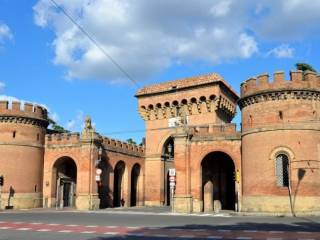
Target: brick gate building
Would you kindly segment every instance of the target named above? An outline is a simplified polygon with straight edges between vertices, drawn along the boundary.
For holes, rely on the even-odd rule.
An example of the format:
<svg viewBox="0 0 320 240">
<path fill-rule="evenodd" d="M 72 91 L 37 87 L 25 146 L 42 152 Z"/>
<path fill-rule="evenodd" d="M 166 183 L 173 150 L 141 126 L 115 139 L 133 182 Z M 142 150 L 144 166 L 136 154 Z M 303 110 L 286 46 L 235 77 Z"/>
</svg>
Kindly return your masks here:
<svg viewBox="0 0 320 240">
<path fill-rule="evenodd" d="M 86 118 L 85 127 L 81 133 L 63 134 L 50 133 L 46 129 L 48 125 L 47 113 L 44 108 L 28 104 L 0 102 L 0 175 L 4 175 L 5 181 L 3 189 L 1 208 L 4 208 L 10 186 L 16 190 L 14 201 L 15 208 L 50 207 L 75 207 L 79 209 L 91 209 L 124 206 L 154 206 L 171 205 L 175 212 L 186 212 L 219 211 L 223 209 L 248 212 L 294 213 L 315 213 L 320 211 L 320 77 L 312 72 L 295 71 L 290 73 L 290 80 L 286 81 L 282 72 L 275 72 L 272 83 L 266 74 L 245 81 L 241 86 L 241 97 L 234 91 L 220 75 L 212 74 L 172 81 L 144 87 L 137 92 L 138 110 L 145 123 L 146 129 L 146 145 L 138 146 L 102 136 L 92 128 L 90 119 Z M 242 113 L 242 125 L 240 132 L 232 122 L 238 104 Z M 173 168 L 176 172 L 176 183 L 174 195 L 171 195 L 168 171 Z"/>
</svg>

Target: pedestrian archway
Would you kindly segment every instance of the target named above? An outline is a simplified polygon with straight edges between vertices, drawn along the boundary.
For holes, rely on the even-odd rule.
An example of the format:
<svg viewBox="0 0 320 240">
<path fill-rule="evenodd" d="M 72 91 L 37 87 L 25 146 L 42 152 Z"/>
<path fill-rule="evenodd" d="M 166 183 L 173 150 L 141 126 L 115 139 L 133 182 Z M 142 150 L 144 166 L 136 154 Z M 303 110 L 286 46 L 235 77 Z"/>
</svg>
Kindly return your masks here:
<svg viewBox="0 0 320 240">
<path fill-rule="evenodd" d="M 114 171 L 114 179 L 113 198 L 113 206 L 115 207 L 119 207 L 123 204 L 120 203 L 123 202 L 123 180 L 125 169 L 125 164 L 123 161 L 119 161 L 115 166 Z"/>
<path fill-rule="evenodd" d="M 212 152 L 205 157 L 202 161 L 201 165 L 202 169 L 202 189 L 203 211 L 218 211 L 222 209 L 235 210 L 235 185 L 234 176 L 235 168 L 234 163 L 230 156 L 223 152 Z"/>
<path fill-rule="evenodd" d="M 132 206 L 136 206 L 140 199 L 138 198 L 140 197 L 139 194 L 140 190 L 139 192 L 140 173 L 141 169 L 140 165 L 136 163 L 133 167 L 131 173 L 131 187 L 130 204 Z"/>
<path fill-rule="evenodd" d="M 174 168 L 174 139 L 173 137 L 169 137 L 165 143 L 164 143 L 162 151 L 163 169 L 163 178 L 162 182 L 163 186 L 162 196 L 163 200 L 163 205 L 170 206 L 171 204 L 170 190 L 169 177 L 169 170 L 170 168 Z"/>
<path fill-rule="evenodd" d="M 68 157 L 61 157 L 54 163 L 53 168 L 53 178 L 52 182 L 55 183 L 51 185 L 55 188 L 51 191 L 55 193 L 55 203 L 56 207 L 74 207 L 75 205 L 76 188 L 77 176 L 77 167 L 75 162 L 72 158 Z"/>
</svg>

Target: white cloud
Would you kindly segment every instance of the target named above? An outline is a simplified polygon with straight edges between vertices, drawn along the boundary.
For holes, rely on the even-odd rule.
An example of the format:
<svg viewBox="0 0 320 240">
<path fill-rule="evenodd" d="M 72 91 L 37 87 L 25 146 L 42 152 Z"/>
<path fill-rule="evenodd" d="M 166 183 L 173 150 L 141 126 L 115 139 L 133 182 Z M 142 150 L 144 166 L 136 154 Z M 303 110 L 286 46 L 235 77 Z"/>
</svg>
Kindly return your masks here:
<svg viewBox="0 0 320 240">
<path fill-rule="evenodd" d="M 141 0 L 71 0 L 60 0 L 59 2 L 74 19 L 95 38 L 112 57 L 136 80 L 145 79 L 175 63 L 188 63 L 194 61 L 202 61 L 214 64 L 236 58 L 248 58 L 258 51 L 257 43 L 254 37 L 246 31 L 245 23 L 246 19 L 243 8 L 239 2 L 234 0 L 204 0 L 200 2 L 196 1 L 163 0 L 159 1 Z M 84 79 L 93 78 L 111 81 L 117 81 L 123 78 L 123 75 L 72 23 L 47 0 L 39 0 L 34 7 L 34 13 L 35 23 L 40 26 L 52 28 L 55 34 L 53 45 L 55 52 L 54 63 L 67 67 L 67 77 Z"/>
<path fill-rule="evenodd" d="M 83 111 L 82 110 L 78 110 L 74 119 L 69 120 L 65 125 L 65 128 L 70 131 L 81 131 L 81 130 L 83 127 L 85 116 Z"/>
<path fill-rule="evenodd" d="M 175 64 L 183 64 L 195 62 L 201 62 L 216 64 L 234 59 L 249 58 L 259 51 L 259 43 L 271 42 L 278 45 L 293 44 L 310 36 L 320 38 L 320 0 L 315 0 L 307 3 L 302 0 L 263 0 L 257 1 L 245 0 L 241 1 L 233 0 L 204 0 L 200 1 L 166 0 L 157 1 L 143 0 L 56 0 L 83 28 L 87 30 L 116 61 L 136 80 L 145 79 Z M 55 35 L 53 46 L 55 51 L 54 64 L 66 66 L 67 72 L 66 77 L 72 79 L 99 79 L 111 81 L 118 81 L 124 79 L 123 75 L 65 16 L 53 6 L 49 0 L 39 0 L 34 7 L 35 23 L 44 28 L 49 28 L 53 30 Z M 294 53 L 289 47 L 285 49 L 277 49 L 272 53 L 278 57 L 287 57 Z"/>
<path fill-rule="evenodd" d="M 6 84 L 4 82 L 0 82 L 0 92 L 3 92 L 5 88 Z"/>
<path fill-rule="evenodd" d="M 295 49 L 286 44 L 283 44 L 271 50 L 267 53 L 267 56 L 271 56 L 271 55 L 276 57 L 277 58 L 292 58 L 294 55 Z"/>
<path fill-rule="evenodd" d="M 2 42 L 6 39 L 10 39 L 9 40 L 13 38 L 13 36 L 10 29 L 6 24 L 2 23 L 0 23 L 0 42 Z"/>
</svg>

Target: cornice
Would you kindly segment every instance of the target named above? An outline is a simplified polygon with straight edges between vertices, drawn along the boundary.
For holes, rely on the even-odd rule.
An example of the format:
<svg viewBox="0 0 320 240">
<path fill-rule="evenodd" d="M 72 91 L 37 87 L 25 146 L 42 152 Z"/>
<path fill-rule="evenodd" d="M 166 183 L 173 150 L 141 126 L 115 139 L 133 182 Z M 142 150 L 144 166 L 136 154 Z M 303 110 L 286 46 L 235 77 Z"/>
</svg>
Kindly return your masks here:
<svg viewBox="0 0 320 240">
<path fill-rule="evenodd" d="M 48 126 L 48 121 L 43 119 L 32 118 L 24 116 L 16 116 L 4 115 L 0 115 L 0 123 L 10 123 L 25 124 L 32 125 L 45 128 Z"/>
</svg>

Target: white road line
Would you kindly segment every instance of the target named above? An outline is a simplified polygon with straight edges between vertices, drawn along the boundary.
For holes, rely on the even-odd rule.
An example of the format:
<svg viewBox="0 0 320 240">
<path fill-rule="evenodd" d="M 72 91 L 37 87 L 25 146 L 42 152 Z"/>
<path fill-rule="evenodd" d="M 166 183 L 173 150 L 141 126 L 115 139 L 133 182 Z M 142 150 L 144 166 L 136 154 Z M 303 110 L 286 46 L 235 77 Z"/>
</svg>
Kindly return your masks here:
<svg viewBox="0 0 320 240">
<path fill-rule="evenodd" d="M 15 224 L 23 224 L 25 222 L 12 222 Z"/>
<path fill-rule="evenodd" d="M 29 224 L 38 225 L 42 224 L 44 223 L 34 222 Z"/>
<path fill-rule="evenodd" d="M 0 229 L 4 229 L 2 230 L 13 228 L 11 227 L 0 227 Z"/>
<path fill-rule="evenodd" d="M 195 236 L 191 235 L 180 235 L 182 236 L 178 236 L 178 238 L 195 238 Z"/>
<path fill-rule="evenodd" d="M 96 231 L 84 231 L 80 233 L 89 234 L 96 233 Z"/>
<path fill-rule="evenodd" d="M 119 232 L 106 232 L 103 234 L 108 235 L 119 235 Z"/>
<path fill-rule="evenodd" d="M 307 232 L 301 231 L 296 233 L 300 234 L 311 234 L 311 232 Z"/>
<path fill-rule="evenodd" d="M 268 232 L 273 234 L 274 233 L 278 234 L 276 233 L 285 233 L 282 231 L 270 231 Z"/>
<path fill-rule="evenodd" d="M 175 228 L 171 228 L 168 230 L 177 231 L 182 231 L 187 229 Z"/>
<path fill-rule="evenodd" d="M 149 227 L 146 229 L 151 230 L 157 230 L 161 228 L 159 227 Z"/>
<path fill-rule="evenodd" d="M 39 229 L 35 231 L 42 232 L 47 232 L 52 230 L 49 229 Z"/>
<path fill-rule="evenodd" d="M 5 223 L 4 221 L 0 221 L 0 224 Z"/>
<path fill-rule="evenodd" d="M 236 237 L 236 239 L 241 240 L 248 240 L 252 239 L 252 237 L 248 237 L 238 236 L 240 237 Z"/>
<path fill-rule="evenodd" d="M 255 230 L 243 230 L 243 232 L 248 233 L 255 233 L 259 231 Z"/>
<path fill-rule="evenodd" d="M 138 229 L 140 227 L 132 226 L 130 226 L 126 228 L 130 229 Z"/>
<path fill-rule="evenodd" d="M 80 225 L 74 224 L 70 224 L 68 225 L 64 225 L 70 227 L 75 227 Z"/>
<path fill-rule="evenodd" d="M 189 231 L 198 232 L 207 231 L 204 229 L 192 229 Z"/>
<path fill-rule="evenodd" d="M 86 225 L 88 226 L 84 226 L 87 227 L 91 228 L 98 227 L 97 225 Z"/>
<path fill-rule="evenodd" d="M 74 231 L 71 230 L 62 230 L 57 232 L 61 233 L 70 233 Z"/>
<path fill-rule="evenodd" d="M 207 239 L 221 239 L 224 237 L 220 236 L 208 236 Z"/>
<path fill-rule="evenodd" d="M 117 228 L 117 226 L 105 226 L 108 228 Z"/>
<path fill-rule="evenodd" d="M 61 224 L 53 223 L 49 223 L 51 224 L 46 224 L 50 226 L 56 226 Z"/>
<path fill-rule="evenodd" d="M 15 230 L 24 231 L 31 230 L 31 228 L 18 228 Z"/>
<path fill-rule="evenodd" d="M 231 230 L 223 229 L 219 229 L 216 231 L 221 232 L 231 232 Z"/>
</svg>

